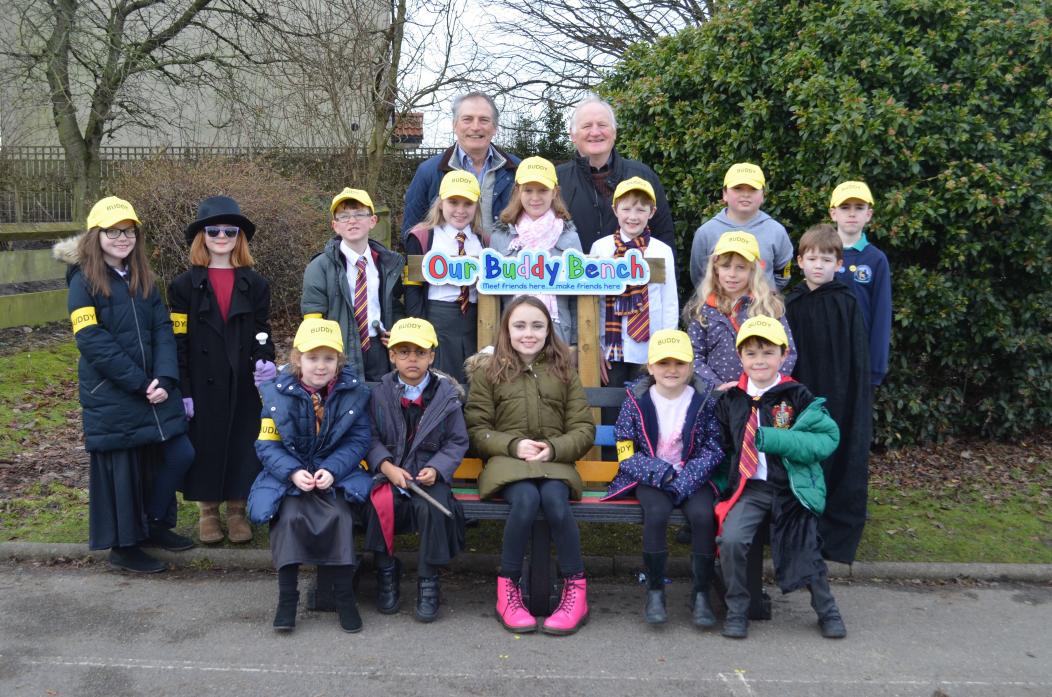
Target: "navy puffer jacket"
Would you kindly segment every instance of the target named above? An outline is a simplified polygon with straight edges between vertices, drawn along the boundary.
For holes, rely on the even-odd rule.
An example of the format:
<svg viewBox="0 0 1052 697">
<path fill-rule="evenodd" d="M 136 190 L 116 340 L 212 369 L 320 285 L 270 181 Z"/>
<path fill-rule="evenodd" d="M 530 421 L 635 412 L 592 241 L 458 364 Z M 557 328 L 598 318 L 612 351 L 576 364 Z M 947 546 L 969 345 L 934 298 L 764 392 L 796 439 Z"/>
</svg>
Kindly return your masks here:
<svg viewBox="0 0 1052 697">
<path fill-rule="evenodd" d="M 56 257 L 73 265 L 68 272 L 68 307 L 80 356 L 78 364 L 79 390 L 86 450 L 94 452 L 126 449 L 168 440 L 187 431 L 181 398 L 176 346 L 168 310 L 155 287 L 146 297 L 133 296 L 124 277 L 110 269 L 110 297 L 92 293 L 72 253 L 74 245 L 67 241 L 63 249 L 56 248 Z M 146 398 L 146 389 L 155 377 L 170 396 L 165 402 L 152 406 Z"/>
<path fill-rule="evenodd" d="M 372 435 L 368 413 L 369 389 L 350 367 L 344 366 L 324 403 L 324 413 L 320 430 L 316 432 L 316 419 L 310 395 L 297 378 L 286 369 L 281 371 L 275 380 L 259 385 L 263 404 L 260 434 L 254 447 L 263 467 L 252 486 L 248 500 L 248 516 L 256 524 L 268 522 L 277 512 L 284 496 L 301 494 L 290 478 L 295 471 L 303 469 L 311 473 L 324 469 L 331 473 L 335 481 L 332 489 L 340 492 L 348 502 L 357 503 L 366 500 L 373 480 L 360 465 L 370 446 Z"/>
<path fill-rule="evenodd" d="M 697 377 L 688 388 L 694 392 L 683 424 L 682 441 L 684 450 L 682 466 L 678 472 L 674 466 L 681 463 L 670 463 L 654 455 L 660 438 L 656 409 L 648 393 L 655 380 L 648 375 L 627 386 L 627 396 L 623 404 L 615 426 L 619 463 L 619 471 L 609 486 L 605 500 L 627 495 L 637 484 L 645 484 L 662 490 L 672 495 L 677 506 L 709 482 L 712 474 L 723 457 L 720 440 L 720 429 L 714 413 L 716 398 L 711 384 Z"/>
</svg>

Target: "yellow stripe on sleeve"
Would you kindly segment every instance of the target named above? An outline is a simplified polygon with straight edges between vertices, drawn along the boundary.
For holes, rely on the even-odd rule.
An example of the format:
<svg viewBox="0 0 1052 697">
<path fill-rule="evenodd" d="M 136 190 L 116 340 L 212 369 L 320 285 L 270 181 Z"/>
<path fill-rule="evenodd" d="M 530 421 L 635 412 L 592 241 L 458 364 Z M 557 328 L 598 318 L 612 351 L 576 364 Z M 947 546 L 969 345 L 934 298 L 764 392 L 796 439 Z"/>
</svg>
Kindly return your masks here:
<svg viewBox="0 0 1052 697">
<path fill-rule="evenodd" d="M 187 333 L 188 325 L 188 315 L 185 313 L 170 312 L 170 318 L 173 325 L 173 333 L 177 335 Z"/>
<path fill-rule="evenodd" d="M 85 306 L 74 310 L 70 315 L 73 333 L 74 335 L 81 330 L 88 326 L 97 325 L 96 310 L 94 306 Z"/>
<path fill-rule="evenodd" d="M 280 442 L 282 439 L 276 427 L 274 420 L 269 418 L 263 418 L 261 421 L 261 426 L 258 440 L 269 441 L 276 441 Z"/>
<path fill-rule="evenodd" d="M 619 463 L 633 456 L 634 454 L 634 442 L 631 440 L 620 440 L 616 442 L 617 458 Z"/>
</svg>

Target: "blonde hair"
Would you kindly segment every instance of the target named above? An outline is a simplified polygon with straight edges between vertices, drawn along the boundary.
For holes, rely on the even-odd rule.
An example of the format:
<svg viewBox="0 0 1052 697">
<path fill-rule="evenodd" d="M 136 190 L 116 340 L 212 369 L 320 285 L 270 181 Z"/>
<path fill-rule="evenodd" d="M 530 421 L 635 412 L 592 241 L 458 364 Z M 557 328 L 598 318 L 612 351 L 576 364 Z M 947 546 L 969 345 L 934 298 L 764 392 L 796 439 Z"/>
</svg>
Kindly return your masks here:
<svg viewBox="0 0 1052 697">
<path fill-rule="evenodd" d="M 513 188 L 509 202 L 505 209 L 500 213 L 500 220 L 507 224 L 516 224 L 523 212 L 524 208 L 521 202 L 521 185 L 516 183 Z M 561 197 L 560 188 L 557 184 L 554 188 L 554 196 L 551 207 L 557 217 L 568 221 L 572 219 L 565 202 Z"/>
<path fill-rule="evenodd" d="M 569 384 L 575 374 L 569 348 L 556 332 L 550 315 L 544 303 L 532 296 L 521 295 L 509 302 L 502 315 L 493 355 L 487 366 L 487 376 L 493 384 L 509 383 L 527 370 L 527 366 L 511 345 L 509 325 L 511 313 L 521 305 L 529 305 L 541 311 L 547 322 L 547 334 L 544 345 L 538 355 L 543 355 L 553 374 L 564 384 Z"/>
<path fill-rule="evenodd" d="M 99 227 L 92 227 L 80 237 L 77 247 L 78 264 L 92 294 L 100 294 L 105 297 L 110 297 L 110 278 L 109 271 L 102 252 Z M 136 232 L 135 244 L 125 260 L 128 272 L 127 281 L 131 294 L 146 298 L 154 288 L 156 279 L 147 259 L 144 237 L 140 225 L 133 228 Z"/>
<path fill-rule="evenodd" d="M 730 315 L 733 311 L 736 301 L 728 297 L 723 291 L 718 281 L 715 267 L 728 265 L 734 256 L 747 262 L 741 255 L 734 252 L 729 252 L 719 255 L 711 255 L 707 263 L 704 279 L 690 299 L 684 309 L 683 316 L 686 323 L 695 320 L 707 327 L 707 320 L 702 312 L 710 295 L 715 296 L 717 310 L 725 315 Z M 771 289 L 759 260 L 751 264 L 751 275 L 749 284 L 744 294 L 751 298 L 747 313 L 748 317 L 763 315 L 778 319 L 784 315 L 784 303 L 779 295 Z"/>
<path fill-rule="evenodd" d="M 420 229 L 428 230 L 436 228 L 446 223 L 441 211 L 441 205 L 442 201 L 441 197 L 436 197 L 423 220 L 414 227 L 413 231 Z M 470 225 L 473 232 L 479 237 L 482 242 L 484 247 L 488 246 L 489 238 L 483 228 L 480 202 L 475 201 L 475 214 Z M 429 250 L 421 250 L 425 253 Z"/>
<path fill-rule="evenodd" d="M 238 233 L 235 239 L 235 244 L 230 256 L 231 266 L 235 268 L 254 266 L 254 260 L 250 253 L 247 238 L 243 230 Z M 211 261 L 211 255 L 207 248 L 205 241 L 205 233 L 202 228 L 195 236 L 191 244 L 189 255 L 190 265 L 208 267 Z"/>
<path fill-rule="evenodd" d="M 289 350 L 287 368 L 288 372 L 298 379 L 302 376 L 300 363 L 303 353 L 295 348 Z M 347 357 L 342 351 L 338 351 L 337 370 L 337 376 L 347 363 Z M 335 351 L 335 349 L 326 346 L 321 348 L 325 348 Z"/>
</svg>

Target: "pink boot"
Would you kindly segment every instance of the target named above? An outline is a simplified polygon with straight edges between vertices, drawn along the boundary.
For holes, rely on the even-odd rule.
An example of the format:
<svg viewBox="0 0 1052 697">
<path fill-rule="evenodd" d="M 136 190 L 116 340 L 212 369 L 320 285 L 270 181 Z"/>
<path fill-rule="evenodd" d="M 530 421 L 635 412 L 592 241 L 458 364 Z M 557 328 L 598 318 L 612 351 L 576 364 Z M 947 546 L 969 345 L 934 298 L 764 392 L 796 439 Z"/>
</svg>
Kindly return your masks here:
<svg viewBox="0 0 1052 697">
<path fill-rule="evenodd" d="M 582 577 L 565 579 L 560 603 L 552 615 L 547 618 L 543 624 L 542 631 L 549 634 L 558 635 L 568 635 L 574 633 L 587 622 L 589 614 L 586 589 L 586 580 Z"/>
<path fill-rule="evenodd" d="M 515 581 L 506 577 L 498 576 L 497 583 L 497 596 L 496 613 L 501 624 L 509 631 L 516 633 L 527 633 L 536 631 L 537 627 L 536 619 L 530 614 L 523 604 L 520 589 Z"/>
</svg>

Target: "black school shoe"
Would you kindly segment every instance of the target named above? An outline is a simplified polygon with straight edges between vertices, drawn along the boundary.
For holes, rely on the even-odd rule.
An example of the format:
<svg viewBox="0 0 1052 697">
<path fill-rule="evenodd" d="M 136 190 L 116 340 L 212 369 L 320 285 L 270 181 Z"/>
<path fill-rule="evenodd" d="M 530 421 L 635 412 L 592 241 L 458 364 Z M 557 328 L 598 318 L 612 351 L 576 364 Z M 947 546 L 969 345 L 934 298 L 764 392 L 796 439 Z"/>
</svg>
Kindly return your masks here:
<svg viewBox="0 0 1052 697">
<path fill-rule="evenodd" d="M 157 547 L 173 552 L 189 550 L 194 547 L 194 543 L 191 538 L 177 534 L 174 531 L 155 522 L 149 523 L 149 536 L 143 543 L 144 546 Z"/>
<path fill-rule="evenodd" d="M 151 556 L 143 551 L 137 546 L 111 548 L 108 561 L 111 568 L 137 573 L 159 573 L 167 570 L 167 564 Z"/>
<path fill-rule="evenodd" d="M 435 621 L 439 615 L 440 595 L 440 588 L 438 576 L 418 578 L 418 593 L 415 611 L 415 617 L 419 622 L 428 623 Z"/>
<path fill-rule="evenodd" d="M 834 608 L 823 617 L 819 619 L 819 624 L 822 637 L 830 639 L 839 639 L 847 637 L 847 630 L 838 609 Z"/>
<path fill-rule="evenodd" d="M 748 635 L 748 617 L 744 614 L 728 614 L 725 619 L 721 635 L 727 638 L 736 639 L 745 639 Z"/>
</svg>

